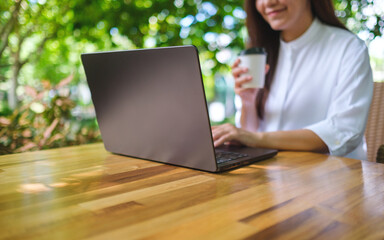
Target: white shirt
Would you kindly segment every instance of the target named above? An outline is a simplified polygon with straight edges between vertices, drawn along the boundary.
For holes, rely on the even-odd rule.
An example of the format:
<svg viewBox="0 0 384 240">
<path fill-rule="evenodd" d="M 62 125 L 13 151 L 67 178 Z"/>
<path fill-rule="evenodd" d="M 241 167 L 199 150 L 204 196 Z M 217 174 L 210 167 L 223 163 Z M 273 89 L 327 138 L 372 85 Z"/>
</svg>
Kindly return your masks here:
<svg viewBox="0 0 384 240">
<path fill-rule="evenodd" d="M 344 156 L 361 160 L 366 159 L 363 137 L 372 96 L 373 88 L 373 83 L 367 47 L 364 42 L 351 32 L 339 28 L 328 26 L 315 19 L 309 29 L 296 40 L 289 42 L 280 41 L 279 57 L 274 79 L 266 103 L 264 120 L 259 123 L 258 131 L 266 132 L 284 130 L 309 129 L 318 135 L 327 145 L 331 155 Z"/>
</svg>

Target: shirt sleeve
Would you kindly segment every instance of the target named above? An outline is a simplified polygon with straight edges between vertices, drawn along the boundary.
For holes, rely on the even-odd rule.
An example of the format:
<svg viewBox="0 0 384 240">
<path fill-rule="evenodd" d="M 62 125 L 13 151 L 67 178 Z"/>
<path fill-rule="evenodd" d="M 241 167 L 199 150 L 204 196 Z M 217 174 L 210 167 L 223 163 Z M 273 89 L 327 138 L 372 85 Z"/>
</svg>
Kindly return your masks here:
<svg viewBox="0 0 384 240">
<path fill-rule="evenodd" d="M 321 138 L 328 147 L 331 155 L 343 156 L 351 152 L 359 145 L 363 138 L 365 128 L 373 93 L 373 85 L 372 72 L 369 60 L 368 49 L 362 41 L 355 41 L 349 45 L 342 59 L 340 66 L 338 81 L 335 87 L 331 103 L 325 120 L 319 122 L 304 128 L 311 130 Z"/>
</svg>

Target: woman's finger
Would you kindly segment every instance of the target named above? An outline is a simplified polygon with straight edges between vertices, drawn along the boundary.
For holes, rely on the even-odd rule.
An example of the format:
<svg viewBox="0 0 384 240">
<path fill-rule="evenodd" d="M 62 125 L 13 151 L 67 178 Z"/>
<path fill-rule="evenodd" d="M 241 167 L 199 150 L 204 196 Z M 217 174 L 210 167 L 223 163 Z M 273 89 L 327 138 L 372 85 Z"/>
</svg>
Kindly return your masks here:
<svg viewBox="0 0 384 240">
<path fill-rule="evenodd" d="M 223 126 L 224 125 L 218 125 L 220 126 L 216 126 L 213 130 L 212 128 L 212 137 L 214 141 L 218 139 L 223 135 L 225 134 L 225 130 Z"/>
<path fill-rule="evenodd" d="M 236 79 L 235 82 L 235 88 L 241 88 L 241 86 L 245 83 L 250 82 L 252 80 L 252 76 L 246 75 L 244 76 L 242 76 Z"/>
<path fill-rule="evenodd" d="M 217 147 L 224 144 L 226 142 L 231 140 L 231 134 L 227 133 L 227 134 L 220 136 L 221 137 L 215 140 L 214 141 L 214 147 Z"/>
<path fill-rule="evenodd" d="M 248 68 L 245 68 L 237 67 L 232 69 L 232 74 L 235 79 L 239 77 L 241 76 L 239 75 L 241 75 L 248 72 L 249 71 Z"/>
<path fill-rule="evenodd" d="M 234 92 L 242 98 L 253 99 L 255 97 L 258 90 L 259 89 L 253 88 L 236 88 Z"/>
<path fill-rule="evenodd" d="M 236 127 L 230 124 L 225 124 L 221 125 L 213 131 L 213 135 L 214 145 L 217 146 L 224 144 L 226 142 L 234 139 L 236 130 Z"/>
<path fill-rule="evenodd" d="M 240 63 L 240 59 L 238 58 L 237 58 L 231 67 L 232 69 L 237 67 Z"/>
<path fill-rule="evenodd" d="M 269 74 L 268 73 L 270 69 L 270 65 L 268 64 L 266 64 L 265 69 L 265 74 Z"/>
</svg>

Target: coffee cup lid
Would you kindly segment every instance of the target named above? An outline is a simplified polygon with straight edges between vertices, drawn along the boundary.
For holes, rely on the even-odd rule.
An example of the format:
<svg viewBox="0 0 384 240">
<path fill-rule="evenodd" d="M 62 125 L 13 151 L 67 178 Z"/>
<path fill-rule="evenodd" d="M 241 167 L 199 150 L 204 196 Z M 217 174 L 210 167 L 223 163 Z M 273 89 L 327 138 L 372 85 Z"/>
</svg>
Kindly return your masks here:
<svg viewBox="0 0 384 240">
<path fill-rule="evenodd" d="M 255 47 L 251 48 L 241 51 L 240 55 L 256 54 L 265 54 L 265 49 L 260 47 Z"/>
</svg>

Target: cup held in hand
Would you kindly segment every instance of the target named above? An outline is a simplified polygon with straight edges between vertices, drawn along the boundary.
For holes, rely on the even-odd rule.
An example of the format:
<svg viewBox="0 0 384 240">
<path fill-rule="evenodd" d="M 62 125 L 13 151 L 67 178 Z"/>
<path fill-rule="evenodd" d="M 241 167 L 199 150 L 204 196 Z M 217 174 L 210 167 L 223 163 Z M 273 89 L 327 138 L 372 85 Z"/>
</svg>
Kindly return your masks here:
<svg viewBox="0 0 384 240">
<path fill-rule="evenodd" d="M 242 87 L 245 88 L 264 88 L 265 78 L 266 53 L 263 48 L 259 48 L 255 47 L 256 48 L 252 48 L 242 51 L 240 54 L 239 59 L 240 57 L 240 62 L 239 67 L 244 67 L 248 68 L 248 72 L 243 75 L 248 75 L 252 76 L 252 80 L 249 82 L 243 84 Z"/>
</svg>

